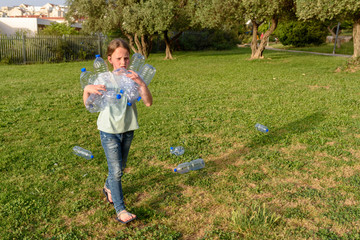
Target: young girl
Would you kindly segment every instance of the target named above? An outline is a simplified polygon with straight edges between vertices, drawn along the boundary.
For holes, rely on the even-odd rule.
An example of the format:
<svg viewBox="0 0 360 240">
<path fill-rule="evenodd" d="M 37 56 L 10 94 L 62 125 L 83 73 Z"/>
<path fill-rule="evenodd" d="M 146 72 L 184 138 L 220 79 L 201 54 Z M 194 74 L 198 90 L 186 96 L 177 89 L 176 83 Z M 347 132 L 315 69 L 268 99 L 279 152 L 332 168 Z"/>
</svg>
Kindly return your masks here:
<svg viewBox="0 0 360 240">
<path fill-rule="evenodd" d="M 108 174 L 103 191 L 106 196 L 108 201 L 113 204 L 117 215 L 117 220 L 122 223 L 127 223 L 135 219 L 135 215 L 127 211 L 124 202 L 121 182 L 121 178 L 124 172 L 130 147 L 135 130 L 139 128 L 137 117 L 137 112 L 136 105 L 128 106 L 126 97 L 124 97 L 120 99 L 120 103 L 107 107 L 98 115 L 97 125 L 100 132 L 100 138 L 107 159 L 108 169 Z M 107 51 L 107 58 L 114 70 L 121 68 L 128 68 L 130 60 L 130 49 L 128 44 L 122 39 L 115 39 L 109 43 Z M 129 70 L 131 73 L 126 75 L 139 85 L 139 93 L 143 102 L 148 107 L 152 105 L 152 96 L 148 88 L 142 79 L 136 72 Z M 106 91 L 107 86 L 95 83 L 92 85 L 88 85 L 84 88 L 83 97 L 84 105 L 90 94 L 101 94 L 101 91 Z"/>
</svg>

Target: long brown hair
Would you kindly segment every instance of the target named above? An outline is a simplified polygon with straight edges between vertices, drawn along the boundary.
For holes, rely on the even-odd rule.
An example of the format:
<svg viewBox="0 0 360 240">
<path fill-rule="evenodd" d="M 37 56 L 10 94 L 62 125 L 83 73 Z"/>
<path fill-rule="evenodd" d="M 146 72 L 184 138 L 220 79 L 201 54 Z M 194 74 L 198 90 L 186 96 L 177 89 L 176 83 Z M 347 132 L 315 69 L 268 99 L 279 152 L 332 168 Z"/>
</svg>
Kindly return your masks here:
<svg viewBox="0 0 360 240">
<path fill-rule="evenodd" d="M 107 49 L 107 56 L 111 56 L 116 49 L 120 47 L 127 49 L 130 55 L 130 48 L 128 43 L 124 40 L 120 38 L 117 39 L 115 39 L 110 42 Z"/>
</svg>

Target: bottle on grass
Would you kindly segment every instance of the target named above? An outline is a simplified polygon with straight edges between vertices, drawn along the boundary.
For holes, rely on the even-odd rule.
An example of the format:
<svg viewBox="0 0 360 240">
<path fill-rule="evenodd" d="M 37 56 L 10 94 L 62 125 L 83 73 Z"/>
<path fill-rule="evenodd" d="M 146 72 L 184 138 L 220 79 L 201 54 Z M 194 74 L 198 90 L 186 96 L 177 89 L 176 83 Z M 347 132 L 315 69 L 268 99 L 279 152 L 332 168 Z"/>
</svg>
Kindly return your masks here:
<svg viewBox="0 0 360 240">
<path fill-rule="evenodd" d="M 187 162 L 179 164 L 174 170 L 174 172 L 179 173 L 181 174 L 186 173 L 190 171 L 193 171 L 201 169 L 205 167 L 205 163 L 203 159 L 199 158 L 199 159 L 194 160 L 190 162 Z"/>
<path fill-rule="evenodd" d="M 92 155 L 91 151 L 85 149 L 79 146 L 74 146 L 73 149 L 73 153 L 78 156 L 82 157 L 89 160 L 94 158 L 93 153 Z"/>
</svg>

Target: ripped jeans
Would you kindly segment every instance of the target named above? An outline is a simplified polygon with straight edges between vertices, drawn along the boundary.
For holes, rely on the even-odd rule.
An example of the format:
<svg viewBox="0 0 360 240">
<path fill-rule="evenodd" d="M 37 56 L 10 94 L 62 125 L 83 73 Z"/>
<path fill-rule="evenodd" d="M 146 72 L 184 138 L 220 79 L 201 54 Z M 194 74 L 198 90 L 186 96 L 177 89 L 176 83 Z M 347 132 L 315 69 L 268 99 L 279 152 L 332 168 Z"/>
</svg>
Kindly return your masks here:
<svg viewBox="0 0 360 240">
<path fill-rule="evenodd" d="M 118 134 L 113 134 L 100 131 L 100 137 L 103 148 L 107 159 L 108 169 L 108 176 L 105 185 L 111 192 L 112 199 L 114 203 L 114 207 L 117 214 L 121 211 L 126 209 L 123 199 L 123 194 L 121 180 L 122 175 L 123 177 L 123 172 L 126 166 L 127 159 L 130 148 L 131 143 L 134 135 L 134 131 L 127 132 Z"/>
</svg>

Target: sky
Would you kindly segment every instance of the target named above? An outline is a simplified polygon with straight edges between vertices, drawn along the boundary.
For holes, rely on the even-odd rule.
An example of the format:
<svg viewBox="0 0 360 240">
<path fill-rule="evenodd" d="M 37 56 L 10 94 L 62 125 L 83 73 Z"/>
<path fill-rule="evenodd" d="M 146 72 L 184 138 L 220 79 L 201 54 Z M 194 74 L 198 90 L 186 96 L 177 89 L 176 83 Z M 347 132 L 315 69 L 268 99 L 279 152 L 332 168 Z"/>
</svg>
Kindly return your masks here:
<svg viewBox="0 0 360 240">
<path fill-rule="evenodd" d="M 67 0 L 0 0 L 0 7 L 4 6 L 8 6 L 10 7 L 14 6 L 18 6 L 23 3 L 26 4 L 34 6 L 42 6 L 46 4 L 46 3 L 50 3 L 58 5 L 65 5 L 66 1 Z"/>
</svg>

